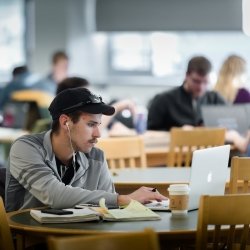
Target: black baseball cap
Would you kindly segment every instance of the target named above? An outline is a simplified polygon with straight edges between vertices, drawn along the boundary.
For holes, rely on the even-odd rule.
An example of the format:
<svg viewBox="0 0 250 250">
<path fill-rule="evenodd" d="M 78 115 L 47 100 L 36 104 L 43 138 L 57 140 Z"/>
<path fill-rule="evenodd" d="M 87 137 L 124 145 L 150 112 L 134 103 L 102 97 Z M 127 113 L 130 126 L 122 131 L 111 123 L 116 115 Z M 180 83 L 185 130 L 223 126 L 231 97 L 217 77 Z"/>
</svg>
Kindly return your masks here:
<svg viewBox="0 0 250 250">
<path fill-rule="evenodd" d="M 115 108 L 111 106 L 104 103 L 101 97 L 94 94 L 86 88 L 81 87 L 77 88 L 70 88 L 63 91 L 58 94 L 53 100 L 50 105 L 48 109 L 51 115 L 53 120 L 57 120 L 62 114 L 68 114 L 78 110 L 81 111 L 92 114 L 102 114 L 110 116 L 114 114 Z"/>
</svg>

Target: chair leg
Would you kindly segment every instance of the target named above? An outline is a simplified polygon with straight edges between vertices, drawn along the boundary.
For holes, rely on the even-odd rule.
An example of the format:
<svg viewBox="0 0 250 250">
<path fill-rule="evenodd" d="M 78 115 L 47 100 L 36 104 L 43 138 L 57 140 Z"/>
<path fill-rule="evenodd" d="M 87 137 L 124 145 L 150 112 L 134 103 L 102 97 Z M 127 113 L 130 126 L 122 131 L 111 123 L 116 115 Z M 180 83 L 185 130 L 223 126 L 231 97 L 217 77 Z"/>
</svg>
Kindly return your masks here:
<svg viewBox="0 0 250 250">
<path fill-rule="evenodd" d="M 25 236 L 24 236 L 20 234 L 16 234 L 16 238 L 15 236 L 16 242 L 16 250 L 24 250 L 25 248 Z"/>
</svg>

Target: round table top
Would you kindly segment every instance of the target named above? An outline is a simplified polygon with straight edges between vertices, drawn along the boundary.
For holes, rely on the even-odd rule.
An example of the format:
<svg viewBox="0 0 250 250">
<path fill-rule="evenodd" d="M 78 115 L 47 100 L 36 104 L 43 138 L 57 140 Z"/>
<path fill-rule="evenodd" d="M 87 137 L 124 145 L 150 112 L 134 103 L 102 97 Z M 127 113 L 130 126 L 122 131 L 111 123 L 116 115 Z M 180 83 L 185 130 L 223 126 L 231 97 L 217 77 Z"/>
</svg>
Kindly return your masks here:
<svg viewBox="0 0 250 250">
<path fill-rule="evenodd" d="M 23 232 L 21 233 L 28 232 L 50 234 L 66 234 L 70 235 L 75 234 L 92 234 L 116 232 L 139 231 L 143 230 L 145 228 L 151 228 L 155 230 L 158 234 L 170 235 L 195 234 L 197 225 L 197 211 L 193 211 L 189 212 L 186 216 L 181 218 L 177 217 L 173 217 L 170 212 L 156 212 L 161 216 L 161 220 L 151 221 L 115 222 L 101 221 L 86 222 L 76 223 L 54 224 L 41 224 L 35 220 L 30 216 L 29 210 L 24 210 L 8 213 L 9 223 L 10 227 L 16 231 Z"/>
</svg>

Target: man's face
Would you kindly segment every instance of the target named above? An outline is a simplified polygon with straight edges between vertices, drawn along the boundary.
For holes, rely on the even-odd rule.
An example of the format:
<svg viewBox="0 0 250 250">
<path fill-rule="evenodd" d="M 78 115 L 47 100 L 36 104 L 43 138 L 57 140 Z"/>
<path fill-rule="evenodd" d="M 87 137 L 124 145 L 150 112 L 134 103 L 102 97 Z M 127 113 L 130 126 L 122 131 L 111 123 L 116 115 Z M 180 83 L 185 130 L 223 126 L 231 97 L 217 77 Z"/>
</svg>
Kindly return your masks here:
<svg viewBox="0 0 250 250">
<path fill-rule="evenodd" d="M 94 146 L 97 142 L 97 138 L 101 137 L 99 126 L 101 124 L 101 120 L 102 114 L 86 114 L 86 113 L 81 115 L 79 121 L 76 123 L 70 123 L 70 130 L 73 147 L 76 151 L 84 152 L 85 153 L 89 153 Z"/>
<path fill-rule="evenodd" d="M 194 98 L 200 97 L 204 95 L 207 90 L 207 86 L 209 81 L 209 77 L 208 75 L 202 76 L 195 72 L 190 72 L 192 73 L 186 74 L 186 76 L 185 83 L 189 92 L 193 95 Z"/>
</svg>

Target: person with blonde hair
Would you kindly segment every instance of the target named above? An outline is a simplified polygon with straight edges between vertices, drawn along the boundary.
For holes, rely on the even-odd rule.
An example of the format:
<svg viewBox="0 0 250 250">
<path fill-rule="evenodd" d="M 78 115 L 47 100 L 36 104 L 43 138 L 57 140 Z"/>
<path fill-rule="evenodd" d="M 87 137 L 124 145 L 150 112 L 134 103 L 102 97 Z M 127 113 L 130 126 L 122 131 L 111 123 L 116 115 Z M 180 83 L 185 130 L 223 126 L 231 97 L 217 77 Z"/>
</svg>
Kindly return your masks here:
<svg viewBox="0 0 250 250">
<path fill-rule="evenodd" d="M 248 90 L 244 87 L 244 84 L 246 80 L 247 64 L 245 60 L 241 57 L 237 55 L 230 55 L 224 62 L 221 67 L 215 87 L 215 91 L 216 91 L 223 96 L 226 101 L 230 103 L 249 103 L 250 101 L 250 94 Z"/>
<path fill-rule="evenodd" d="M 243 86 L 246 80 L 247 64 L 245 60 L 241 57 L 237 55 L 229 55 L 226 59 L 222 65 L 219 73 L 217 82 L 215 86 L 215 91 L 222 95 L 227 102 L 233 104 L 246 103 L 250 103 L 250 94 L 248 90 Z M 249 145 L 250 139 L 250 131 L 244 137 L 234 130 L 230 130 L 226 132 L 226 140 L 231 141 L 240 152 L 249 155 L 249 151 L 250 149 Z"/>
</svg>

